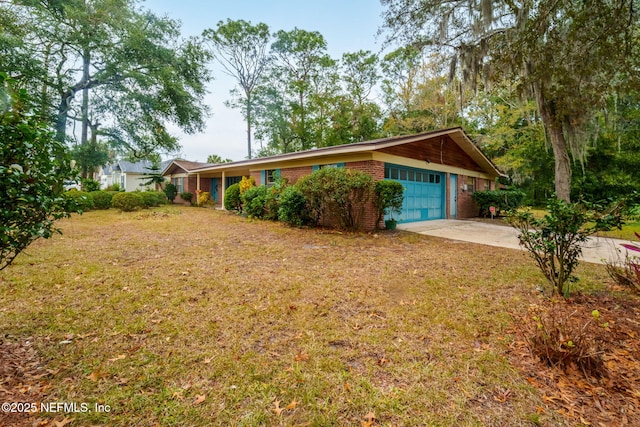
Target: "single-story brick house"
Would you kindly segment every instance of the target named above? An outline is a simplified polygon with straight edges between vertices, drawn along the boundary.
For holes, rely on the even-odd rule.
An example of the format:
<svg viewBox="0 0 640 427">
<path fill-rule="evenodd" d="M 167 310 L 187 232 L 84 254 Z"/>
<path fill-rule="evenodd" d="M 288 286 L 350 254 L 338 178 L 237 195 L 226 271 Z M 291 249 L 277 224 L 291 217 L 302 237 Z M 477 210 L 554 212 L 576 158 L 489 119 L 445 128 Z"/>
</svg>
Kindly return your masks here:
<svg viewBox="0 0 640 427">
<path fill-rule="evenodd" d="M 404 206 L 398 222 L 410 222 L 437 219 L 469 218 L 477 215 L 478 211 L 470 195 L 475 191 L 495 189 L 497 177 L 502 175 L 494 165 L 460 127 L 410 135 L 400 136 L 239 161 L 225 164 L 204 165 L 174 161 L 165 170 L 163 174 L 180 183 L 183 191 L 195 192 L 199 190 L 209 192 L 216 203 L 223 205 L 225 189 L 245 176 L 253 176 L 259 185 L 272 183 L 278 176 L 294 183 L 301 177 L 323 167 L 342 167 L 361 170 L 369 174 L 376 180 L 391 179 L 399 181 L 405 188 Z M 375 228 L 375 212 L 368 212 L 365 220 L 367 229 Z"/>
</svg>

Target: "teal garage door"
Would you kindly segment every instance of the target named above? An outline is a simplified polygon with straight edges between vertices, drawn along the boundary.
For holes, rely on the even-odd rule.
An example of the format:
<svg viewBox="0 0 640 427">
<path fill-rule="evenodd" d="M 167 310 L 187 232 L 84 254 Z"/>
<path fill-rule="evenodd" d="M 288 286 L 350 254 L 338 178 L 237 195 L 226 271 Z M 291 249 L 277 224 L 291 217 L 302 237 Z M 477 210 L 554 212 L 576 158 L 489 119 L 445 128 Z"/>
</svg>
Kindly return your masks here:
<svg viewBox="0 0 640 427">
<path fill-rule="evenodd" d="M 445 174 L 441 172 L 437 172 L 424 169 L 408 168 L 408 167 L 391 164 L 385 164 L 385 179 L 390 179 L 395 180 L 401 183 L 405 189 L 402 213 L 397 217 L 393 217 L 400 222 L 412 222 L 445 218 Z"/>
</svg>

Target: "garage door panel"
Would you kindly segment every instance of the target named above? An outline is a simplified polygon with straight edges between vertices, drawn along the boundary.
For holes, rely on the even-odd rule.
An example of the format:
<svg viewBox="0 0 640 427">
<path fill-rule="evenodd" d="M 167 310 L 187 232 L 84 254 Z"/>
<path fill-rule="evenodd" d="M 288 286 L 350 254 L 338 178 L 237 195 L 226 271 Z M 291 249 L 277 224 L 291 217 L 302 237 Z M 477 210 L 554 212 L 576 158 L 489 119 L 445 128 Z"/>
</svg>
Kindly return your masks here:
<svg viewBox="0 0 640 427">
<path fill-rule="evenodd" d="M 444 206 L 445 201 L 444 174 L 440 172 L 425 170 L 414 169 L 396 165 L 385 165 L 385 179 L 394 178 L 402 184 L 405 190 L 402 213 L 398 219 L 401 222 L 407 222 L 436 219 L 441 219 L 445 217 Z"/>
</svg>

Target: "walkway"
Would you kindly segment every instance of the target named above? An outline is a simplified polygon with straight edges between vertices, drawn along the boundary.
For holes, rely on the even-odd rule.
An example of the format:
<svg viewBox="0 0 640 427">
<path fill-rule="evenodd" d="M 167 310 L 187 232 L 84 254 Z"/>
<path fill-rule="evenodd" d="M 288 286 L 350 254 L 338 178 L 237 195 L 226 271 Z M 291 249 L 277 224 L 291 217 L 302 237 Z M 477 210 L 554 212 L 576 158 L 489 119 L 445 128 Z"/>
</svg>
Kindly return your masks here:
<svg viewBox="0 0 640 427">
<path fill-rule="evenodd" d="M 509 226 L 491 224 L 469 220 L 434 220 L 428 221 L 398 224 L 397 229 L 433 236 L 493 246 L 524 250 L 519 244 L 517 236 L 517 230 Z M 624 253 L 619 251 L 627 251 L 619 244 L 624 243 L 633 243 L 628 241 L 615 239 L 596 237 L 590 237 L 583 249 L 581 260 L 594 263 L 604 263 L 608 261 L 615 261 Z"/>
</svg>

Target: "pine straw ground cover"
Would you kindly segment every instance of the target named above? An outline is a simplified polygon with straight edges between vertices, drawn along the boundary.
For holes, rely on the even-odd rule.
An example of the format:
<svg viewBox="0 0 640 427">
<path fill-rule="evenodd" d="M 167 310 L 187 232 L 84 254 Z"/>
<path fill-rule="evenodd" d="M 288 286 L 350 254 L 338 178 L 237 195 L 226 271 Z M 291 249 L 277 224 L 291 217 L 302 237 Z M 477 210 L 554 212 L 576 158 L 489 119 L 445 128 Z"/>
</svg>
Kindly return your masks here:
<svg viewBox="0 0 640 427">
<path fill-rule="evenodd" d="M 609 296 L 593 301 L 615 333 L 609 343 L 617 349 L 606 359 L 609 375 L 592 384 L 581 373 L 548 368 L 530 356 L 512 319 L 526 315 L 529 305 L 546 303 L 535 289 L 542 279 L 525 252 L 460 243 L 403 232 L 344 234 L 327 230 L 300 230 L 269 222 L 255 222 L 223 212 L 194 208 L 162 208 L 141 213 L 91 212 L 61 222 L 64 235 L 35 243 L 9 268 L 0 273 L 0 341 L 0 402 L 75 403 L 61 410 L 28 414 L 0 413 L 0 425 L 218 426 L 476 426 L 567 425 L 630 424 L 638 418 L 638 369 L 637 329 L 631 327 L 640 321 L 635 297 L 623 295 L 624 304 Z M 581 286 L 590 291 L 602 288 L 607 279 L 604 267 L 587 264 L 580 268 Z M 618 307 L 624 307 L 625 333 L 617 330 Z M 624 409 L 610 407 L 614 394 Z M 595 405 L 594 392 L 607 419 Z"/>
</svg>

